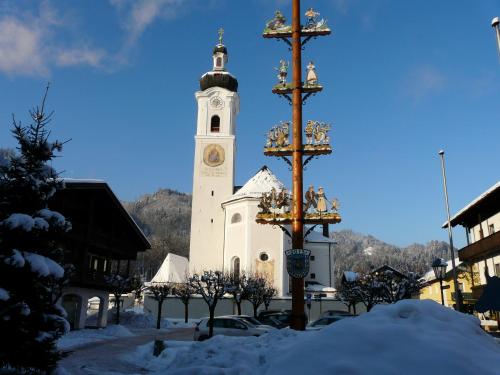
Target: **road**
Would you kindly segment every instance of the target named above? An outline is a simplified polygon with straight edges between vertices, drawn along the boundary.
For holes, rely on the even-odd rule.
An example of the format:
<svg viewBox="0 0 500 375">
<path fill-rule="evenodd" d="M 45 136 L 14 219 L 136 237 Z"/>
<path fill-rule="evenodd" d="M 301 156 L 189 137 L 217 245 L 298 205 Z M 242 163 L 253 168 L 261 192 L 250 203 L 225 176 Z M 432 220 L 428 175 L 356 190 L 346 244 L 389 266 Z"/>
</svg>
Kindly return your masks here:
<svg viewBox="0 0 500 375">
<path fill-rule="evenodd" d="M 177 329 L 160 330 L 152 329 L 144 329 L 132 331 L 137 335 L 132 337 L 122 337 L 114 339 L 86 344 L 72 350 L 69 355 L 59 363 L 70 375 L 86 375 L 97 374 L 101 375 L 122 374 L 147 374 L 149 370 L 142 368 L 139 364 L 135 365 L 124 361 L 120 358 L 126 354 L 131 352 L 137 347 L 153 341 L 156 339 L 181 341 L 191 341 L 193 337 L 194 328 L 181 328 Z"/>
</svg>

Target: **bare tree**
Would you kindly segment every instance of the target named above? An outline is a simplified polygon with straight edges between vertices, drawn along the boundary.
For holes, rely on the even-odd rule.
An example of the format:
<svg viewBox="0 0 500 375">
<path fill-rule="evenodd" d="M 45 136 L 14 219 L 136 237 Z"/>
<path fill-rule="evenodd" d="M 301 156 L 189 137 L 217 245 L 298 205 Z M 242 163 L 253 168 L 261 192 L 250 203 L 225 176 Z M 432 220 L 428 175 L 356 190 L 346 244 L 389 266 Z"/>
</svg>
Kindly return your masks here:
<svg viewBox="0 0 500 375">
<path fill-rule="evenodd" d="M 201 274 L 194 273 L 189 279 L 189 283 L 193 288 L 197 294 L 200 294 L 206 303 L 209 309 L 209 337 L 213 337 L 213 324 L 216 306 L 219 300 L 223 297 L 226 292 L 226 289 L 229 283 L 225 274 L 221 271 L 205 271 Z"/>
<path fill-rule="evenodd" d="M 277 290 L 274 286 L 269 283 L 266 286 L 263 297 L 264 307 L 265 305 L 265 310 L 268 310 L 273 297 L 275 297 L 277 294 Z"/>
<path fill-rule="evenodd" d="M 172 288 L 172 294 L 176 296 L 180 299 L 184 306 L 184 319 L 186 324 L 188 322 L 189 310 L 188 312 L 189 304 L 190 300 L 193 295 L 196 292 L 192 285 L 190 285 L 188 276 L 185 283 L 176 283 Z"/>
<path fill-rule="evenodd" d="M 233 299 L 236 304 L 237 308 L 237 314 L 241 316 L 241 304 L 244 298 L 244 291 L 243 286 L 246 282 L 246 274 L 239 275 L 235 273 L 228 273 L 226 276 L 228 283 L 226 290 L 226 292 L 232 295 Z"/>
<path fill-rule="evenodd" d="M 132 277 L 125 277 L 118 274 L 111 275 L 106 275 L 105 280 L 108 285 L 109 286 L 114 297 L 114 303 L 116 311 L 115 320 L 115 324 L 120 324 L 120 306 L 121 298 L 123 294 L 128 293 L 135 289 L 137 281 L 137 279 Z"/>
<path fill-rule="evenodd" d="M 266 278 L 256 273 L 253 274 L 249 275 L 245 278 L 243 286 L 243 293 L 244 299 L 248 300 L 252 304 L 253 308 L 254 316 L 256 319 L 258 307 L 264 303 L 264 297 L 266 289 L 268 283 Z"/>
<path fill-rule="evenodd" d="M 157 303 L 157 323 L 156 328 L 159 329 L 161 328 L 161 319 L 162 307 L 163 303 L 167 298 L 169 294 L 171 294 L 172 287 L 170 283 L 167 282 L 163 283 L 155 283 L 149 286 L 148 289 L 152 297 Z"/>
</svg>

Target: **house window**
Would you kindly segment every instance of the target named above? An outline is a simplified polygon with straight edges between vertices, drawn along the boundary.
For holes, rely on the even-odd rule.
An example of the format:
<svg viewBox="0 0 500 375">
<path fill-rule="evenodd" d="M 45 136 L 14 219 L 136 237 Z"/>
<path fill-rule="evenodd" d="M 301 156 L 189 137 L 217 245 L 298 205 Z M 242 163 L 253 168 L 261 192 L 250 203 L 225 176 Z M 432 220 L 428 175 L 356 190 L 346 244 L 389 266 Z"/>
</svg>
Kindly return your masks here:
<svg viewBox="0 0 500 375">
<path fill-rule="evenodd" d="M 500 263 L 498 263 L 494 265 L 495 273 L 496 276 L 499 277 L 500 277 Z"/>
<path fill-rule="evenodd" d="M 315 256 L 313 255 L 310 256 L 310 261 L 314 261 L 315 260 Z"/>
<path fill-rule="evenodd" d="M 316 277 L 315 273 L 311 273 L 310 276 L 311 279 L 315 279 Z"/>
<path fill-rule="evenodd" d="M 240 214 L 239 213 L 235 213 L 232 217 L 231 220 L 231 224 L 238 223 L 242 221 L 242 218 Z"/>
<path fill-rule="evenodd" d="M 213 115 L 211 119 L 211 132 L 216 133 L 218 133 L 220 130 L 220 117 L 216 115 Z"/>
<path fill-rule="evenodd" d="M 489 235 L 491 235 L 495 233 L 494 224 L 490 224 L 488 227 Z"/>
</svg>

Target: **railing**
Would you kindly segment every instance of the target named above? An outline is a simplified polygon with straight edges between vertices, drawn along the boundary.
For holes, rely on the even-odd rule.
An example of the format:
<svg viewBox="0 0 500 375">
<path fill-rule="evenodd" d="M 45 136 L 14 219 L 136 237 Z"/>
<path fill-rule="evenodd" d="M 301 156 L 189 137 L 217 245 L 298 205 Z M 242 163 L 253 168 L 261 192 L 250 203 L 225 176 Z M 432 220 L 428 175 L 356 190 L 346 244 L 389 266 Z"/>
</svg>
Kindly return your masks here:
<svg viewBox="0 0 500 375">
<path fill-rule="evenodd" d="M 471 244 L 461 249 L 458 253 L 460 261 L 472 261 L 482 259 L 496 255 L 500 254 L 500 231 L 497 232 Z"/>
<path fill-rule="evenodd" d="M 475 298 L 472 292 L 461 292 L 462 298 L 462 300 L 467 301 L 472 301 L 477 299 Z M 452 300 L 455 301 L 456 299 L 456 292 L 452 292 L 454 293 L 451 293 Z"/>
</svg>

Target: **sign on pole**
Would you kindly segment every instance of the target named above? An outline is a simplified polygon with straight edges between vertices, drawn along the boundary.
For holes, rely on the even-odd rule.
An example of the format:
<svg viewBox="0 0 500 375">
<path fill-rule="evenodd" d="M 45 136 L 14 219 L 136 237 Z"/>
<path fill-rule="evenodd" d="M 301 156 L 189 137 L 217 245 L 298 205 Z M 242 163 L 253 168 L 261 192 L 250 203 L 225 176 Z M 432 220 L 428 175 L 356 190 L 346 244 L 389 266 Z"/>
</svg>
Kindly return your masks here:
<svg viewBox="0 0 500 375">
<path fill-rule="evenodd" d="M 285 251 L 287 262 L 287 271 L 290 276 L 294 278 L 304 278 L 309 272 L 309 264 L 310 266 L 309 257 L 312 251 L 305 249 L 290 249 Z"/>
</svg>

